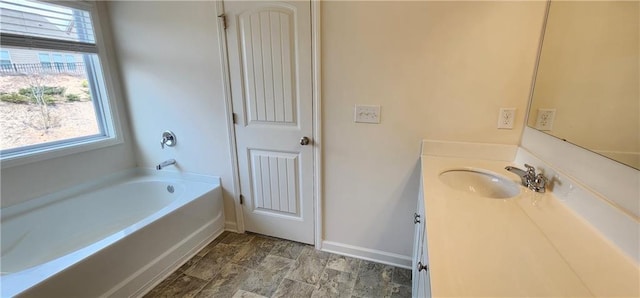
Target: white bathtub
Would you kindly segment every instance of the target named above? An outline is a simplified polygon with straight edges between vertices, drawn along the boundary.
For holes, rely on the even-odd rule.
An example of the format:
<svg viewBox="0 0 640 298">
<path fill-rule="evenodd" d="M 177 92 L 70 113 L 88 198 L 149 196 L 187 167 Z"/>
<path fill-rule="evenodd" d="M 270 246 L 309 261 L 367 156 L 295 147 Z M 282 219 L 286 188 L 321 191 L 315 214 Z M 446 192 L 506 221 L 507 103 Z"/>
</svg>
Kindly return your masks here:
<svg viewBox="0 0 640 298">
<path fill-rule="evenodd" d="M 221 190 L 219 178 L 215 177 L 141 169 L 135 169 L 113 175 L 97 181 L 10 207 L 1 209 L 1 272 L 0 281 L 2 297 L 19 296 L 59 297 L 136 296 L 143 294 L 223 231 L 224 221 Z"/>
</svg>

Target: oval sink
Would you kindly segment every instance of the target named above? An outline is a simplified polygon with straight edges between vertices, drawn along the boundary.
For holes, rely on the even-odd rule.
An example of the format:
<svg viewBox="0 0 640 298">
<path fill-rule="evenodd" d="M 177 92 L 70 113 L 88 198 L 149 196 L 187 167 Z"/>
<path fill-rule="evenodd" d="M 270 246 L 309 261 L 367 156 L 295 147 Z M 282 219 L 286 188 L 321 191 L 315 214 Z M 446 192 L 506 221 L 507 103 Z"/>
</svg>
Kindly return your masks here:
<svg viewBox="0 0 640 298">
<path fill-rule="evenodd" d="M 496 174 L 479 170 L 467 169 L 455 169 L 442 172 L 439 176 L 440 180 L 450 187 L 456 189 L 474 193 L 483 197 L 503 199 L 517 196 L 521 192 L 518 184 L 504 177 L 502 177 Z"/>
</svg>

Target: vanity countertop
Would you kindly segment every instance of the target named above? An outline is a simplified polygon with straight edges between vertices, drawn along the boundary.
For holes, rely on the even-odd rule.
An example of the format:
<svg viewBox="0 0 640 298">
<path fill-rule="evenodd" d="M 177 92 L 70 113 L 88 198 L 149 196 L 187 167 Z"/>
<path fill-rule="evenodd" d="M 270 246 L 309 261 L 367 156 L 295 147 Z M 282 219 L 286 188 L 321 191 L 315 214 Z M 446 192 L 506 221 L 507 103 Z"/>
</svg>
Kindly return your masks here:
<svg viewBox="0 0 640 298">
<path fill-rule="evenodd" d="M 535 296 L 581 296 L 619 296 L 640 297 L 640 272 L 637 265 L 581 218 L 563 204 L 551 193 L 535 193 L 523 187 L 518 197 L 507 199 L 495 199 L 480 197 L 474 194 L 450 188 L 439 180 L 439 173 L 456 168 L 478 168 L 488 170 L 510 179 L 519 184 L 520 178 L 504 169 L 510 162 L 423 155 L 421 159 L 424 194 L 431 288 L 433 297 L 488 296 L 530 297 Z"/>
</svg>

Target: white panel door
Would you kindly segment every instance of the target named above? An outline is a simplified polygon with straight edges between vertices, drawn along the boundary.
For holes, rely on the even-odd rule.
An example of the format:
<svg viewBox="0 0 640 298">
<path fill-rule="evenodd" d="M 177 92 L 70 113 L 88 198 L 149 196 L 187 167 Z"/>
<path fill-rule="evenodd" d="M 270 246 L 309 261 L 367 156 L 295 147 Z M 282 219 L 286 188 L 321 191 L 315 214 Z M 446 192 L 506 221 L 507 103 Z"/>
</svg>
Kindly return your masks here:
<svg viewBox="0 0 640 298">
<path fill-rule="evenodd" d="M 313 174 L 312 109 L 311 27 L 310 1 L 282 2 L 261 1 L 257 2 L 225 1 L 224 8 L 227 21 L 227 40 L 233 110 L 237 117 L 236 132 L 237 150 L 241 189 L 244 200 L 243 209 L 245 230 L 311 244 L 314 240 Z M 305 137 L 309 140 L 308 145 L 301 140 Z"/>
</svg>

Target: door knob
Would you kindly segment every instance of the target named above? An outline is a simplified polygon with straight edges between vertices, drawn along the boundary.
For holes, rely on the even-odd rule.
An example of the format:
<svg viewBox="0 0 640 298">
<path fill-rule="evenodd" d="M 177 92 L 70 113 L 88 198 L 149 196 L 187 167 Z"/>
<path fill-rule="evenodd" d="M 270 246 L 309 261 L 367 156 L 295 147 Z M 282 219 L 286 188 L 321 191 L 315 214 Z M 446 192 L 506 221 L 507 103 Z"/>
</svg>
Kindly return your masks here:
<svg viewBox="0 0 640 298">
<path fill-rule="evenodd" d="M 305 136 L 301 138 L 300 141 L 300 145 L 308 145 L 310 143 L 310 139 L 307 137 Z"/>
</svg>

